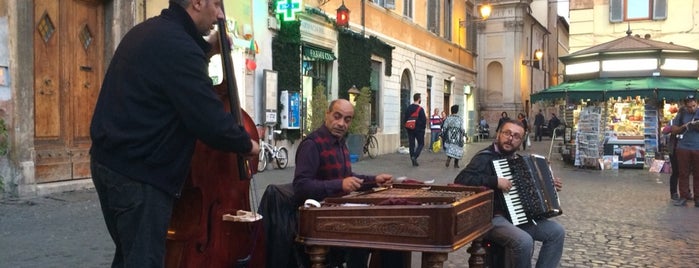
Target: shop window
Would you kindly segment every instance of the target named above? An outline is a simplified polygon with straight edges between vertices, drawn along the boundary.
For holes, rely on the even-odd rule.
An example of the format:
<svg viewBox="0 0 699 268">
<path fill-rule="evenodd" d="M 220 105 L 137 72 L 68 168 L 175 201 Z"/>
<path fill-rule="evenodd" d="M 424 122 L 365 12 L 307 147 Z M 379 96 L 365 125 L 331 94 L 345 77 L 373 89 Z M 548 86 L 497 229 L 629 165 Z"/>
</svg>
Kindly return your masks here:
<svg viewBox="0 0 699 268">
<path fill-rule="evenodd" d="M 663 20 L 667 18 L 667 0 L 610 0 L 610 22 L 617 22 L 641 20 Z"/>
</svg>

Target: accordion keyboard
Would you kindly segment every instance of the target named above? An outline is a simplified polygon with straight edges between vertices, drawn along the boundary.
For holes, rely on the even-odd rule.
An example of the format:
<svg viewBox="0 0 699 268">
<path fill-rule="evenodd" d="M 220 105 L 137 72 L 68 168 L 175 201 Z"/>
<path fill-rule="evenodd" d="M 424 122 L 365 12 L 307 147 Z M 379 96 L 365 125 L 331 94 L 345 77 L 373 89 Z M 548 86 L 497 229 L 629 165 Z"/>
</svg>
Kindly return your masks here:
<svg viewBox="0 0 699 268">
<path fill-rule="evenodd" d="M 495 168 L 496 174 L 499 178 L 503 178 L 507 179 L 512 182 L 512 186 L 509 192 L 503 192 L 504 197 L 509 214 L 513 224 L 518 225 L 528 222 L 527 216 L 524 209 L 520 196 L 518 193 L 518 186 L 513 178 L 512 172 L 508 165 L 507 159 L 502 159 L 498 160 L 494 160 L 493 163 Z"/>
</svg>

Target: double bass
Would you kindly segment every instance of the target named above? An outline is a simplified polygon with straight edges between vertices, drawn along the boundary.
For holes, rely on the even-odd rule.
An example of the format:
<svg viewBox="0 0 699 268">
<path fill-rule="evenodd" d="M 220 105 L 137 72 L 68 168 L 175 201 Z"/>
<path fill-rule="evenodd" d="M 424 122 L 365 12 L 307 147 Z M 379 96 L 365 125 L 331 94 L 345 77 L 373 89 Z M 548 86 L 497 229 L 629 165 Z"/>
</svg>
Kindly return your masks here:
<svg viewBox="0 0 699 268">
<path fill-rule="evenodd" d="M 251 210 L 250 188 L 252 176 L 257 169 L 257 159 L 251 159 L 244 155 L 216 150 L 206 145 L 201 141 L 197 141 L 191 164 L 190 173 L 183 188 L 181 197 L 175 202 L 167 235 L 165 263 L 165 267 L 265 267 L 264 231 L 261 216 Z M 240 106 L 236 81 L 230 54 L 231 48 L 226 29 L 225 17 L 217 22 L 221 52 L 225 74 L 224 83 L 214 88 L 239 125 L 244 127 L 252 140 L 260 140 L 254 121 Z"/>
</svg>

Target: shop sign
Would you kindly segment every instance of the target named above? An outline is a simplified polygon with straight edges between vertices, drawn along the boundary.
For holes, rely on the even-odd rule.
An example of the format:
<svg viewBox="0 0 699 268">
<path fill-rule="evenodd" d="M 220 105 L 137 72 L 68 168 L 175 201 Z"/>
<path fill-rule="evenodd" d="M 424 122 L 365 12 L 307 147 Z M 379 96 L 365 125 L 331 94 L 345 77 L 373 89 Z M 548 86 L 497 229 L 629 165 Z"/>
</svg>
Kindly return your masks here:
<svg viewBox="0 0 699 268">
<path fill-rule="evenodd" d="M 282 15 L 283 21 L 292 21 L 296 20 L 295 13 L 302 11 L 303 7 L 301 0 L 278 0 L 276 6 L 277 14 Z"/>
<path fill-rule="evenodd" d="M 336 58 L 333 53 L 324 50 L 318 49 L 312 47 L 304 46 L 303 49 L 303 55 L 310 58 L 318 60 L 333 61 L 336 59 Z"/>
</svg>

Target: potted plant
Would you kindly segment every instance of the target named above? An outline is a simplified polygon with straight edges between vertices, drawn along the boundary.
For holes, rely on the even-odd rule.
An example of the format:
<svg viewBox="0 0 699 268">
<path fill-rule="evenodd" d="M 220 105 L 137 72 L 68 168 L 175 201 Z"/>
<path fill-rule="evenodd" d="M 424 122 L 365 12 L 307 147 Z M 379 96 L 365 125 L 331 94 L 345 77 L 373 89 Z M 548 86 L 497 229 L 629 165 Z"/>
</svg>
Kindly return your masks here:
<svg viewBox="0 0 699 268">
<path fill-rule="evenodd" d="M 328 108 L 329 104 L 327 97 L 325 93 L 326 88 L 322 85 L 319 85 L 313 88 L 312 96 L 311 98 L 309 114 L 307 116 L 307 122 L 306 133 L 310 133 L 321 126 L 324 122 L 325 118 L 325 114 Z"/>
<path fill-rule="evenodd" d="M 363 155 L 363 148 L 365 136 L 367 134 L 370 123 L 370 113 L 371 105 L 370 107 L 371 95 L 372 93 L 369 87 L 363 87 L 360 91 L 361 93 L 355 96 L 354 103 L 354 117 L 348 129 L 347 145 L 351 155 L 353 154 L 359 157 Z"/>
</svg>

